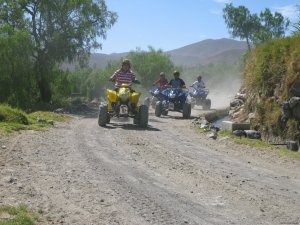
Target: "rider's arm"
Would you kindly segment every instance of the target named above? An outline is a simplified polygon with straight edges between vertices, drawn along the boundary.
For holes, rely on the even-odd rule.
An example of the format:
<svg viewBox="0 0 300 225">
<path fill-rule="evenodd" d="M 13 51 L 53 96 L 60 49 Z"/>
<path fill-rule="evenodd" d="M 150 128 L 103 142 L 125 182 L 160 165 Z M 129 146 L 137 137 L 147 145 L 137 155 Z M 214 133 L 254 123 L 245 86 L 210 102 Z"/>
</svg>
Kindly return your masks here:
<svg viewBox="0 0 300 225">
<path fill-rule="evenodd" d="M 109 79 L 109 81 L 115 82 L 117 75 L 117 71 L 115 72 L 114 73 Z"/>
<path fill-rule="evenodd" d="M 206 87 L 204 86 L 206 86 L 204 82 L 202 80 L 201 87 L 204 88 Z"/>
<path fill-rule="evenodd" d="M 182 88 L 186 88 L 185 82 L 181 79 L 181 86 Z"/>
<path fill-rule="evenodd" d="M 192 87 L 196 88 L 195 87 L 195 86 L 197 82 L 198 81 L 194 81 L 191 86 Z"/>
</svg>

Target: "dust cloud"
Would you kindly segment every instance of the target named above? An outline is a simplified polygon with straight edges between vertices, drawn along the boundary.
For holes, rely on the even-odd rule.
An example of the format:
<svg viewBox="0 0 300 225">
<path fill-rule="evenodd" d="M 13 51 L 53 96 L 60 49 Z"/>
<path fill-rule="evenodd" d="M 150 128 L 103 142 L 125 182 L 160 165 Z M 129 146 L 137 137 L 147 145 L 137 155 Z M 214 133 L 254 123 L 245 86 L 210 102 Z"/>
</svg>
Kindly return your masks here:
<svg viewBox="0 0 300 225">
<path fill-rule="evenodd" d="M 214 85 L 207 83 L 207 88 L 209 89 L 209 93 L 207 97 L 207 98 L 211 99 L 211 104 L 212 102 L 211 108 L 214 109 L 224 109 L 229 107 L 230 106 L 230 102 L 239 91 L 240 88 L 242 84 L 242 80 L 239 78 L 235 78 L 235 79 L 219 81 L 221 82 Z"/>
</svg>

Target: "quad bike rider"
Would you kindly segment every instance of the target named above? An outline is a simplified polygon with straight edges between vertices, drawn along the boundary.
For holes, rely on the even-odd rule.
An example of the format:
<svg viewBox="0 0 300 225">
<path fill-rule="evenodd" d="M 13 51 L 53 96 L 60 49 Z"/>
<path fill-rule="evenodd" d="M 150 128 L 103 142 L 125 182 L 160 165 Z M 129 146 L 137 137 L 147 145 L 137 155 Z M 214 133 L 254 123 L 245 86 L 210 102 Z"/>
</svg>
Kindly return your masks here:
<svg viewBox="0 0 300 225">
<path fill-rule="evenodd" d="M 207 99 L 207 94 L 208 96 L 209 90 L 207 89 L 205 89 L 205 84 L 202 79 L 202 77 L 200 74 L 197 78 L 197 82 L 196 80 L 190 87 L 194 88 L 193 89 L 189 94 L 191 97 L 191 103 L 193 108 L 196 105 L 200 105 L 205 110 L 209 110 L 211 107 L 211 100 L 209 99 Z"/>
<path fill-rule="evenodd" d="M 163 96 L 162 91 L 167 88 L 168 83 L 169 83 L 165 76 L 165 73 L 161 71 L 159 79 L 153 82 L 153 86 L 150 90 L 149 92 L 152 96 L 151 98 L 147 97 L 146 99 L 145 97 L 145 103 L 149 108 L 150 104 L 155 110 L 155 106 L 157 101 L 161 101 L 163 100 Z"/>
<path fill-rule="evenodd" d="M 155 114 L 158 118 L 162 115 L 167 115 L 169 111 L 173 111 L 182 112 L 183 118 L 189 118 L 191 114 L 191 105 L 188 101 L 188 92 L 186 88 L 185 83 L 181 78 L 179 78 L 180 74 L 178 71 L 174 71 L 173 76 L 174 74 L 174 79 L 171 79 L 169 83 L 168 84 L 169 88 L 162 91 L 163 99 L 162 101 L 157 101 L 156 103 L 155 110 Z"/>
<path fill-rule="evenodd" d="M 108 104 L 101 104 L 99 110 L 98 122 L 99 126 L 104 126 L 110 122 L 110 117 L 129 117 L 133 118 L 133 122 L 141 127 L 147 127 L 148 123 L 148 107 L 145 105 L 138 105 L 140 93 L 136 92 L 132 89 L 132 84 L 135 83 L 139 84 L 140 82 L 135 79 L 135 75 L 131 70 L 130 61 L 127 59 L 123 60 L 121 68 L 116 71 L 110 78 L 110 81 L 115 82 L 115 90 L 107 89 L 106 95 L 107 94 Z"/>
</svg>

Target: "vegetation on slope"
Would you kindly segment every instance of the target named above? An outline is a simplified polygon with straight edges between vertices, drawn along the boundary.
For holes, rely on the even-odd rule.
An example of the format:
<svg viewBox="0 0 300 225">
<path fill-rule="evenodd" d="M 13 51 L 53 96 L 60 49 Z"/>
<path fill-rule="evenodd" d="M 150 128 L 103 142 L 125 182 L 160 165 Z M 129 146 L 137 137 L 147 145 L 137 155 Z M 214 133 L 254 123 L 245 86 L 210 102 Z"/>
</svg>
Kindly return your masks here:
<svg viewBox="0 0 300 225">
<path fill-rule="evenodd" d="M 259 46 L 251 52 L 245 66 L 244 73 L 246 95 L 247 95 L 246 109 L 248 113 L 255 112 L 255 119 L 251 122 L 253 127 L 259 128 L 267 139 L 270 136 L 278 137 L 285 139 L 299 140 L 300 136 L 299 122 L 294 118 L 292 118 L 287 121 L 283 121 L 283 116 L 281 104 L 284 102 L 289 100 L 294 95 L 290 91 L 292 87 L 300 87 L 300 37 L 298 36 L 281 39 L 275 39 L 265 44 Z"/>
</svg>

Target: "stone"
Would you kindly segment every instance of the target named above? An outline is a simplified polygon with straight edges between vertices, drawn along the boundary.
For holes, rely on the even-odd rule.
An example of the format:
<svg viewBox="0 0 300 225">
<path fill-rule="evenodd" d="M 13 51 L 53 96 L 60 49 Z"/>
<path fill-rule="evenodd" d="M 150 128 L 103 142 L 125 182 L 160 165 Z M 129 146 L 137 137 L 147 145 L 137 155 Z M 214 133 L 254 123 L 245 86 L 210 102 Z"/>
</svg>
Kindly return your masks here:
<svg viewBox="0 0 300 225">
<path fill-rule="evenodd" d="M 260 139 L 261 137 L 261 133 L 259 131 L 253 130 L 245 130 L 245 131 L 247 138 L 254 139 Z"/>
<path fill-rule="evenodd" d="M 236 130 L 250 130 L 250 123 L 238 123 L 230 121 L 222 121 L 221 128 L 223 130 L 227 130 L 232 132 Z"/>
<path fill-rule="evenodd" d="M 287 141 L 287 149 L 294 151 L 298 151 L 299 147 L 298 143 L 295 141 Z"/>
</svg>

